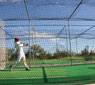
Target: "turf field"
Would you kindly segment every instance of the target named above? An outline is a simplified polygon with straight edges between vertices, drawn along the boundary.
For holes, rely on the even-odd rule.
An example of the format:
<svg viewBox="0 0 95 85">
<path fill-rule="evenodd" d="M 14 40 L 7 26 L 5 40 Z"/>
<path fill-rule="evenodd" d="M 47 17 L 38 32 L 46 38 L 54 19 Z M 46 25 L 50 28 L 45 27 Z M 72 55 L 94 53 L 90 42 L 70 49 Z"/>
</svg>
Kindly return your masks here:
<svg viewBox="0 0 95 85">
<path fill-rule="evenodd" d="M 22 85 L 26 84 L 25 85 L 29 84 L 36 85 L 34 84 L 43 85 L 49 85 L 50 82 L 52 84 L 50 85 L 55 85 L 54 83 L 56 83 L 56 85 L 61 85 L 64 83 L 64 85 L 66 84 L 67 85 L 77 85 L 75 84 L 79 85 L 83 85 L 91 83 L 95 83 L 95 64 L 90 64 L 92 65 L 84 65 L 72 66 L 56 67 L 45 67 L 35 68 L 31 68 L 30 67 L 31 71 L 25 71 L 25 68 L 14 68 L 13 71 L 9 71 L 9 68 L 4 69 L 6 70 L 0 71 L 0 85 L 2 84 L 5 85 L 14 85 L 12 84 L 16 85 L 17 84 L 21 85 L 24 84 Z"/>
</svg>

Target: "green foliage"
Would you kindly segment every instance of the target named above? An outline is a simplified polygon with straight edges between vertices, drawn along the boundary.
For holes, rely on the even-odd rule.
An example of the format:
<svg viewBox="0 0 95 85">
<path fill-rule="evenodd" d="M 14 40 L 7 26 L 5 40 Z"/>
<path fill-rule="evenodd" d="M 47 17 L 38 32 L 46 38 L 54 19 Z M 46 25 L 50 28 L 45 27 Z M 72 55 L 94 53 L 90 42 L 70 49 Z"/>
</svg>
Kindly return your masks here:
<svg viewBox="0 0 95 85">
<path fill-rule="evenodd" d="M 89 51 L 88 46 L 87 46 L 81 51 L 80 56 L 83 56 L 86 61 L 91 60 L 93 60 L 93 56 L 95 56 L 95 52 L 92 50 Z"/>
<path fill-rule="evenodd" d="M 32 54 L 31 59 L 33 56 L 33 54 L 35 58 L 41 59 L 45 59 L 51 57 L 49 56 L 53 56 L 51 54 L 46 52 L 43 48 L 40 47 L 42 46 L 36 45 L 32 45 L 30 51 L 28 49 L 28 53 L 27 51 L 26 56 L 29 56 L 29 52 L 31 52 L 31 56 Z"/>
<path fill-rule="evenodd" d="M 59 58 L 66 57 L 70 55 L 67 51 L 58 51 L 56 52 L 52 55 L 56 57 L 54 58 Z"/>
<path fill-rule="evenodd" d="M 59 51 L 59 50 L 52 54 L 45 51 L 41 46 L 37 45 L 32 45 L 30 49 L 30 52 L 28 49 L 28 53 L 27 51 L 26 56 L 29 56 L 29 51 L 30 53 L 31 51 L 31 57 L 32 59 L 34 55 L 35 59 L 56 59 L 63 58 L 71 55 L 70 54 L 70 53 L 66 51 Z"/>
<path fill-rule="evenodd" d="M 70 52 L 57 50 L 56 52 L 52 53 L 47 52 L 44 50 L 45 49 L 38 45 L 33 45 L 30 47 L 30 51 L 29 48 L 26 53 L 26 57 L 27 55 L 26 59 L 29 55 L 29 51 L 31 54 L 31 58 L 33 58 L 33 55 L 35 59 L 44 60 L 45 59 L 49 60 L 47 59 L 58 59 L 56 60 L 60 59 L 64 59 L 62 60 L 66 59 L 64 60 L 68 59 L 69 61 L 69 57 L 71 60 L 70 54 Z M 79 58 L 80 60 L 80 58 L 86 60 L 86 61 L 95 59 L 95 52 L 92 50 L 89 51 L 88 46 L 86 46 L 81 52 L 75 55 L 76 54 L 73 55 L 73 52 L 72 55 L 73 56 L 72 59 L 73 60 L 75 60 Z M 10 48 L 9 50 L 8 48 L 8 56 L 9 60 L 12 60 L 17 58 L 17 51 L 14 52 L 14 49 Z"/>
</svg>

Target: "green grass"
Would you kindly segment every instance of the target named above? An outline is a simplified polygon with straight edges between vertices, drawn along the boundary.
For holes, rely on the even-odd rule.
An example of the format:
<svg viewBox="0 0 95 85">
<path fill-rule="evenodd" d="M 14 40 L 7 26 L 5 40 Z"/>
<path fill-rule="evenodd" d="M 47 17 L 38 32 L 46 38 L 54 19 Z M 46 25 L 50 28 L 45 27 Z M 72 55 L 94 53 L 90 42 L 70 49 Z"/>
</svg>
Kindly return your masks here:
<svg viewBox="0 0 95 85">
<path fill-rule="evenodd" d="M 6 79 L 10 78 L 13 79 L 18 78 L 23 79 L 21 78 L 28 79 L 26 78 L 30 79 L 28 78 L 38 77 L 42 77 L 43 76 L 42 71 L 42 69 L 40 68 L 34 68 L 30 70 L 32 71 L 26 71 L 25 68 L 16 68 L 12 70 L 14 71 L 9 71 L 8 67 L 7 69 L 3 70 L 5 71 L 0 71 L 0 79 Z"/>
<path fill-rule="evenodd" d="M 94 83 L 95 81 L 95 64 L 90 64 L 92 65 L 84 65 L 72 66 L 56 67 L 47 67 L 43 68 L 45 67 L 37 68 L 31 68 L 30 67 L 31 71 L 25 71 L 25 68 L 14 68 L 13 71 L 9 71 L 9 68 L 7 68 L 3 71 L 0 71 L 0 84 L 24 84 L 22 83 L 26 84 L 28 83 L 29 84 L 37 84 L 42 83 L 40 84 L 46 83 L 48 85 L 48 83 L 63 83 L 69 85 L 68 83 L 77 83 L 77 84 L 81 83 L 81 85 L 85 83 Z"/>
<path fill-rule="evenodd" d="M 51 61 L 47 62 L 49 61 L 45 61 L 33 62 L 31 60 L 31 65 L 35 65 L 48 64 L 66 64 L 71 63 L 70 59 L 69 61 Z M 82 63 L 91 62 L 95 62 L 94 60 L 84 61 L 86 60 L 72 60 L 72 63 Z M 9 61 L 6 66 L 8 66 L 14 63 L 14 61 Z M 24 65 L 23 62 L 19 62 L 17 65 L 17 66 L 22 65 Z M 28 64 L 29 66 L 29 62 L 27 62 Z"/>
<path fill-rule="evenodd" d="M 27 79 L 28 78 L 28 79 L 33 79 L 33 78 L 43 78 L 44 75 L 43 75 L 43 69 L 42 68 L 30 68 L 31 71 L 26 71 L 25 68 L 13 68 L 13 71 L 9 71 L 9 69 L 7 68 L 4 71 L 0 71 L 0 79 L 9 79 L 9 78 L 15 79 L 16 78 L 22 79 L 22 78 Z M 56 77 L 61 75 L 62 77 L 65 76 L 66 73 L 64 73 L 64 69 L 56 68 L 55 66 L 54 68 L 48 67 L 48 68 L 45 68 L 45 71 L 47 75 L 47 77 Z M 63 73 L 64 73 L 64 74 Z"/>
</svg>

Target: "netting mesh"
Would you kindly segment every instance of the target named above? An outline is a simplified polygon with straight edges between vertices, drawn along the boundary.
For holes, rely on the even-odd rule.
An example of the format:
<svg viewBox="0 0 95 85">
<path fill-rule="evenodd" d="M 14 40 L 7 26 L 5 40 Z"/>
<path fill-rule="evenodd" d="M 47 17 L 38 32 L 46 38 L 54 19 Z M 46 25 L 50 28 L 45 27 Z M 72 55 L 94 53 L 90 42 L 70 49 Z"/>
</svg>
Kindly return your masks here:
<svg viewBox="0 0 95 85">
<path fill-rule="evenodd" d="M 0 19 L 0 70 L 3 70 L 5 68 L 6 64 L 6 53 L 5 40 L 5 36 L 4 25 L 4 21 Z"/>
<path fill-rule="evenodd" d="M 69 3 L 68 0 L 47 0 L 49 1 L 45 0 L 25 0 L 29 11 L 30 18 L 33 19 L 51 19 L 49 20 L 56 19 L 67 19 L 72 15 L 71 19 L 77 19 L 86 20 L 84 19 L 94 20 L 95 18 L 94 5 L 95 1 L 93 0 L 79 0 L 75 1 L 73 0 L 69 0 Z M 1 0 L 0 3 L 0 18 L 5 20 L 18 19 L 18 20 L 23 19 L 28 19 L 25 6 L 24 4 L 24 0 Z M 76 8 L 77 10 L 75 12 L 74 11 Z M 74 13 L 73 15 L 72 16 L 73 11 Z M 88 15 L 89 13 L 89 17 Z"/>
<path fill-rule="evenodd" d="M 52 82 L 52 78 L 55 79 L 59 78 L 58 80 L 54 80 L 54 82 L 60 82 L 60 78 L 66 76 L 67 78 L 69 73 L 62 73 L 65 72 L 63 68 L 55 68 L 53 67 L 55 66 L 68 66 L 86 64 L 93 64 L 95 59 L 95 5 L 95 0 L 0 0 L 0 51 L 0 70 L 4 69 L 6 67 L 9 71 L 9 66 L 17 59 L 18 55 L 17 56 L 17 51 L 14 52 L 15 49 L 14 40 L 15 37 L 18 37 L 20 41 L 24 43 L 29 44 L 29 46 L 25 47 L 23 47 L 24 50 L 27 63 L 30 67 L 31 70 L 31 67 L 43 67 L 41 68 L 32 68 L 34 72 L 30 76 L 27 71 L 24 76 L 23 74 L 22 74 L 24 69 L 19 67 L 24 67 L 24 63 L 20 62 L 15 66 L 19 68 L 15 70 L 18 72 L 17 76 L 16 74 L 10 76 L 5 74 L 5 75 L 2 74 L 1 78 L 11 78 L 16 79 L 14 78 L 20 79 L 18 78 L 33 79 L 38 79 L 38 82 L 41 78 L 45 83 L 49 82 L 48 80 L 49 78 Z M 20 69 L 22 70 L 21 74 L 23 75 L 19 76 L 19 71 L 18 70 Z M 7 64 L 5 63 L 6 59 L 8 59 L 8 63 Z M 77 75 L 71 75 L 73 78 Z M 46 68 L 48 67 L 52 67 L 54 68 L 50 68 Z M 14 71 L 13 69 L 13 73 L 15 73 Z M 83 78 L 84 74 L 82 74 Z M 69 77 L 71 80 L 70 76 Z M 64 80 L 63 78 L 62 81 Z"/>
</svg>

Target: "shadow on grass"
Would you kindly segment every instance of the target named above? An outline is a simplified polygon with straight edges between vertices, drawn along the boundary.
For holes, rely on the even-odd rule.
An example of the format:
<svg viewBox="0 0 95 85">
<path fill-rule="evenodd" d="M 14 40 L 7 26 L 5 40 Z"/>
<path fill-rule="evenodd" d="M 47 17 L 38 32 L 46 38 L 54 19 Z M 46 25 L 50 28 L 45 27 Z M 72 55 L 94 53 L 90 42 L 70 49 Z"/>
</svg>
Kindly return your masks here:
<svg viewBox="0 0 95 85">
<path fill-rule="evenodd" d="M 43 78 L 27 79 L 10 79 L 0 80 L 0 85 L 9 84 L 11 85 L 12 83 L 13 85 L 20 84 L 39 84 L 48 83 L 46 84 L 51 83 L 62 83 L 66 84 L 71 83 L 78 83 L 76 84 L 80 83 L 91 83 L 95 82 L 95 75 L 86 75 L 82 76 L 76 76 L 68 77 L 54 78 L 46 78 L 49 80 L 46 82 L 45 83 Z M 83 84 L 81 84 L 81 85 L 82 85 Z"/>
<path fill-rule="evenodd" d="M 52 77 L 51 79 L 48 79 L 48 81 L 49 83 L 64 83 L 64 84 L 68 84 L 68 83 L 76 83 L 76 85 L 78 85 L 79 84 L 82 85 L 82 84 L 87 84 L 87 83 L 95 83 L 95 75 L 91 75 L 89 76 L 89 75 L 84 75 L 84 76 L 73 76 L 73 77 L 55 78 L 54 80 Z M 80 83 L 81 83 L 81 84 Z"/>
<path fill-rule="evenodd" d="M 0 70 L 1 72 L 6 71 L 6 72 L 11 70 Z"/>
<path fill-rule="evenodd" d="M 95 67 L 88 67 L 88 69 L 95 69 Z"/>
</svg>

